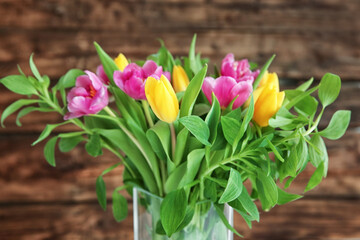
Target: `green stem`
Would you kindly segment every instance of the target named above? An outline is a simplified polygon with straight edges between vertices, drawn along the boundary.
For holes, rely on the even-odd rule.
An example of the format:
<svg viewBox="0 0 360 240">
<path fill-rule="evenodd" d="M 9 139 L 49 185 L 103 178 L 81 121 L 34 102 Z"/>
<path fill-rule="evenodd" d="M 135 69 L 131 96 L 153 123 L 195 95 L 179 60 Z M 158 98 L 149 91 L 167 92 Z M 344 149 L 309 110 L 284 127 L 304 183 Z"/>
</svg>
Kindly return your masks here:
<svg viewBox="0 0 360 240">
<path fill-rule="evenodd" d="M 145 116 L 148 122 L 150 128 L 154 126 L 153 119 L 152 121 L 151 115 L 149 109 L 149 105 L 147 101 L 145 100 L 141 100 L 142 106 L 144 110 Z"/>
<path fill-rule="evenodd" d="M 306 131 L 303 135 L 304 137 L 308 135 L 314 131 L 317 127 L 320 121 L 323 114 L 325 108 L 322 108 L 322 109 L 315 122 L 313 126 Z"/>
<path fill-rule="evenodd" d="M 162 183 L 159 187 L 160 189 L 160 196 L 163 196 L 163 194 L 165 191 L 165 183 L 167 178 L 167 174 L 165 164 L 163 160 L 159 159 L 160 163 L 160 169 L 161 173 Z"/>
<path fill-rule="evenodd" d="M 168 124 L 170 125 L 171 136 L 172 150 L 172 158 L 174 161 L 175 157 L 176 141 L 176 135 L 174 125 L 173 123 Z"/>
</svg>

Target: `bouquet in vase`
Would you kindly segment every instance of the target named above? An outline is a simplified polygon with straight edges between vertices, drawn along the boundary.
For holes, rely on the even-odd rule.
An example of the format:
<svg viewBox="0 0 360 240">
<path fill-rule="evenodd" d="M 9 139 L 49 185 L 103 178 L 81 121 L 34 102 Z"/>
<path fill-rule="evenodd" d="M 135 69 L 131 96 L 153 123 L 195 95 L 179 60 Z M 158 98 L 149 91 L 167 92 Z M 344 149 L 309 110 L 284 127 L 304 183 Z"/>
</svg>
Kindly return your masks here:
<svg viewBox="0 0 360 240">
<path fill-rule="evenodd" d="M 19 110 L 16 122 L 20 126 L 20 118 L 32 112 L 56 112 L 63 116 L 63 121 L 55 124 L 48 124 L 33 145 L 49 138 L 44 149 L 44 157 L 51 166 L 55 166 L 55 148 L 57 144 L 61 152 L 68 152 L 83 141 L 88 154 L 95 157 L 102 155 L 105 148 L 119 159 L 96 179 L 96 192 L 100 206 L 106 211 L 107 203 L 106 187 L 103 176 L 119 166 L 123 166 L 123 184 L 112 190 L 112 209 L 114 217 L 118 222 L 124 220 L 128 213 L 127 199 L 119 192 L 126 189 L 134 198 L 134 234 L 136 239 L 232 239 L 232 232 L 239 235 L 232 223 L 232 209 L 239 213 L 251 228 L 252 221 L 259 221 L 259 211 L 254 201 L 259 200 L 263 210 L 269 210 L 276 205 L 280 205 L 303 197 L 286 190 L 301 172 L 310 164 L 316 168 L 308 182 L 304 192 L 311 190 L 325 178 L 328 170 L 328 157 L 323 138 L 334 140 L 339 138 L 345 133 L 350 121 L 350 111 L 342 110 L 335 112 L 326 128 L 321 130 L 318 126 L 325 109 L 336 100 L 341 88 L 340 76 L 329 73 L 325 74 L 318 85 L 314 86 L 312 78 L 295 89 L 281 91 L 277 74 L 268 70 L 275 56 L 271 57 L 261 69 L 247 59 L 235 60 L 234 54 L 226 54 L 219 69 L 215 66 L 212 74 L 208 73 L 208 60 L 195 53 L 196 34 L 191 43 L 188 56 L 173 57 L 162 41 L 158 52 L 149 56 L 145 61 L 132 62 L 122 54 L 113 59 L 95 42 L 95 46 L 101 63 L 95 72 L 71 69 L 54 84 L 46 75 L 41 75 L 30 56 L 30 66 L 33 76 L 28 76 L 19 68 L 20 74 L 3 77 L 0 82 L 11 91 L 24 96 L 4 110 L 1 116 L 1 124 L 11 114 Z M 65 124 L 73 124 L 78 127 L 76 131 L 59 133 L 50 137 L 53 130 Z"/>
</svg>

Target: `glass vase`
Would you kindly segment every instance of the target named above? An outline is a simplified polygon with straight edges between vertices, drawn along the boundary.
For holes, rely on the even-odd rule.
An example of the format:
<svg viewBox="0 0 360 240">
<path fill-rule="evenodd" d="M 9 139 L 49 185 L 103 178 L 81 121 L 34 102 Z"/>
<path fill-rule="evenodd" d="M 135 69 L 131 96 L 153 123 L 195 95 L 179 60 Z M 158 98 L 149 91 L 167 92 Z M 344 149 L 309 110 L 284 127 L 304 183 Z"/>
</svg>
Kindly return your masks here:
<svg viewBox="0 0 360 240">
<path fill-rule="evenodd" d="M 195 207 L 195 212 L 192 221 L 182 230 L 173 234 L 170 238 L 165 235 L 156 234 L 156 228 L 157 224 L 160 219 L 160 206 L 163 199 L 144 190 L 137 188 L 133 188 L 133 202 L 134 236 L 134 240 L 190 240 L 233 240 L 233 234 L 224 224 L 211 203 L 198 203 Z M 224 208 L 224 214 L 230 224 L 233 225 L 233 209 L 226 204 Z"/>
</svg>

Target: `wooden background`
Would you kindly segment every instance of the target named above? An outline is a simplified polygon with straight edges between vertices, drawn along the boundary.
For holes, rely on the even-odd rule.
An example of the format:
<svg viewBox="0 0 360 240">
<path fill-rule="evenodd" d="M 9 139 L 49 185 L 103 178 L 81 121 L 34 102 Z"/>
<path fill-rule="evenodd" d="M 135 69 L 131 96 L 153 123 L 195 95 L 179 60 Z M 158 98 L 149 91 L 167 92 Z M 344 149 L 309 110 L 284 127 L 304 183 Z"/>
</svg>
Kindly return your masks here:
<svg viewBox="0 0 360 240">
<path fill-rule="evenodd" d="M 90 0 L 0 0 L 0 77 L 15 73 L 17 63 L 29 74 L 28 59 L 31 53 L 35 52 L 35 61 L 41 73 L 49 75 L 54 81 L 71 68 L 81 68 L 94 70 L 99 63 L 92 42 L 97 40 L 112 57 L 121 52 L 133 60 L 141 59 L 157 50 L 159 46 L 157 38 L 163 38 L 167 46 L 175 55 L 186 54 L 193 34 L 198 33 L 197 51 L 219 64 L 227 52 L 234 52 L 237 58 L 245 57 L 262 64 L 274 52 L 277 57 L 270 70 L 275 71 L 284 79 L 283 85 L 296 86 L 313 75 L 318 79 L 328 71 L 338 74 L 343 78 L 342 91 L 337 102 L 328 110 L 322 126 L 326 126 L 330 115 L 338 109 L 348 109 L 352 111 L 350 129 L 342 139 L 337 141 L 326 141 L 330 158 L 329 175 L 323 183 L 300 200 L 261 214 L 261 223 L 255 223 L 251 231 L 236 214 L 235 227 L 248 239 L 360 239 L 360 101 L 360 0 L 142 0 L 110 1 Z M 110 209 L 103 213 L 97 202 L 95 192 L 95 179 L 103 170 L 116 162 L 116 158 L 107 152 L 101 157 L 95 159 L 88 156 L 82 147 L 78 147 L 68 154 L 57 153 L 57 168 L 52 168 L 45 162 L 42 151 L 44 144 L 30 146 L 47 123 L 60 122 L 61 118 L 55 114 L 33 114 L 23 118 L 23 127 L 19 128 L 14 125 L 14 115 L 6 121 L 6 128 L 0 130 L 0 239 L 133 239 L 131 210 L 126 222 L 117 223 L 113 220 Z M 1 85 L 0 90 L 0 112 L 20 96 L 10 93 Z M 109 192 L 121 183 L 121 168 L 104 177 Z M 292 192 L 301 192 L 314 169 L 310 168 L 301 175 L 292 188 Z M 66 131 L 72 128 L 64 128 L 59 130 Z"/>
</svg>

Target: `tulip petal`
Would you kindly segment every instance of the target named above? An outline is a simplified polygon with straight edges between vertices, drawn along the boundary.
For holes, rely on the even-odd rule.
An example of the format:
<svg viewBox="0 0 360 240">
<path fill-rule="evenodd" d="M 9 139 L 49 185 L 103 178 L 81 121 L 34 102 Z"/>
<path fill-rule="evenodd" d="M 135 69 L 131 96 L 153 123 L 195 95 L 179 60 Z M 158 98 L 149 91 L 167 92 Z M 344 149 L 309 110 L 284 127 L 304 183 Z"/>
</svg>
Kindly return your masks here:
<svg viewBox="0 0 360 240">
<path fill-rule="evenodd" d="M 219 100 L 220 106 L 226 108 L 230 103 L 233 99 L 232 97 L 231 99 L 231 91 L 233 87 L 237 84 L 235 79 L 231 77 L 220 77 L 216 79 L 215 85 L 213 91 L 218 100 Z"/>
<path fill-rule="evenodd" d="M 123 71 L 128 64 L 129 64 L 128 61 L 125 56 L 121 53 L 120 53 L 117 58 L 114 59 L 115 64 L 116 64 L 120 71 Z"/>
<path fill-rule="evenodd" d="M 255 105 L 253 118 L 261 127 L 268 126 L 268 122 L 271 117 L 276 113 L 277 109 L 277 94 L 275 90 L 271 89 L 272 90 L 265 91 L 260 95 Z"/>
<path fill-rule="evenodd" d="M 214 87 L 215 83 L 215 79 L 211 77 L 205 77 L 202 87 L 202 91 L 203 91 L 206 97 L 210 103 L 211 105 L 212 103 L 212 94 Z"/>
<path fill-rule="evenodd" d="M 231 90 L 230 95 L 231 102 L 235 97 L 237 97 L 233 105 L 232 109 L 235 109 L 239 107 L 244 104 L 244 103 L 249 97 L 252 91 L 253 90 L 251 81 L 245 81 L 237 83 Z"/>
</svg>

